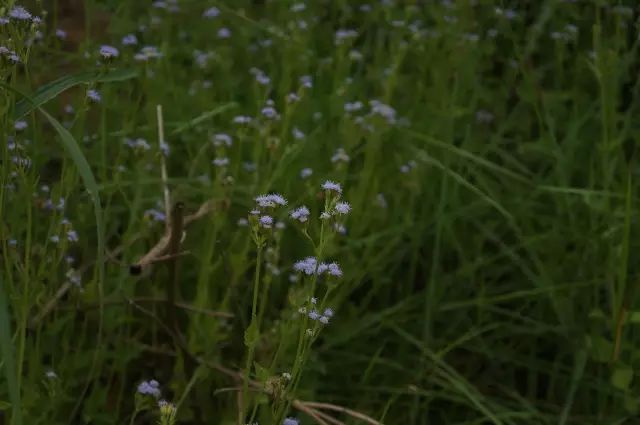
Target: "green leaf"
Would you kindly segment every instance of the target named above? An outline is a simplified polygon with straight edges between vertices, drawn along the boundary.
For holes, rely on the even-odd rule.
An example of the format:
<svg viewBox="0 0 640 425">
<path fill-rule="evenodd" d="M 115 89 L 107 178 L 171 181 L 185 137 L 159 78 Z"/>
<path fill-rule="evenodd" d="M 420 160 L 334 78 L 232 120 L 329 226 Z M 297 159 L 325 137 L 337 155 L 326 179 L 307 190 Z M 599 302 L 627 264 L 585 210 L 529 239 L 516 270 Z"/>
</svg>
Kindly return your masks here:
<svg viewBox="0 0 640 425">
<path fill-rule="evenodd" d="M 252 320 L 250 326 L 245 330 L 244 337 L 244 342 L 247 347 L 254 347 L 257 341 L 259 336 L 259 332 L 256 321 Z"/>
<path fill-rule="evenodd" d="M 589 336 L 587 340 L 590 354 L 592 359 L 596 361 L 603 362 L 609 362 L 611 358 L 613 351 L 613 344 L 606 339 L 600 336 L 594 335 L 596 336 Z"/>
<path fill-rule="evenodd" d="M 633 379 L 633 370 L 630 366 L 624 365 L 617 365 L 613 371 L 611 377 L 611 383 L 614 387 L 624 391 L 628 390 L 630 386 Z"/>
<path fill-rule="evenodd" d="M 126 69 L 122 70 L 106 71 L 100 70 L 85 71 L 75 74 L 65 76 L 44 85 L 39 88 L 27 98 L 20 100 L 16 105 L 14 113 L 14 119 L 19 119 L 55 97 L 62 92 L 76 85 L 81 84 L 112 82 L 122 81 L 134 78 L 138 75 L 138 71 L 133 69 Z"/>
<path fill-rule="evenodd" d="M 10 318 L 7 297 L 0 277 L 0 351 L 4 360 L 4 371 L 6 378 L 7 385 L 11 401 L 11 405 L 15 406 L 12 413 L 12 424 L 18 425 L 22 425 L 22 416 L 20 394 L 16 373 L 16 368 L 13 349 L 14 350 L 10 326 Z"/>
<path fill-rule="evenodd" d="M 259 381 L 264 383 L 265 382 L 271 377 L 271 374 L 268 369 L 263 367 L 256 362 L 254 362 L 254 366 L 256 371 L 256 375 Z"/>
</svg>

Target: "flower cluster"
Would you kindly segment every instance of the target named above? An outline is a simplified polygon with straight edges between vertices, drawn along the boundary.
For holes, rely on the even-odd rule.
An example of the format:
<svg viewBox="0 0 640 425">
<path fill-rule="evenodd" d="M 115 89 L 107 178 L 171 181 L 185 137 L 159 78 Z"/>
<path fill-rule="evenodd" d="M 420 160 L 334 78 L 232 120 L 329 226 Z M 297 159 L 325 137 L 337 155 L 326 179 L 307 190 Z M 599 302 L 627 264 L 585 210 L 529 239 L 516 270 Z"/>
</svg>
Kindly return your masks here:
<svg viewBox="0 0 640 425">
<path fill-rule="evenodd" d="M 310 276 L 315 274 L 319 276 L 325 274 L 337 278 L 341 277 L 343 273 L 338 263 L 334 262 L 329 263 L 319 262 L 316 257 L 310 256 L 294 263 L 293 268 L 296 271 Z"/>
<path fill-rule="evenodd" d="M 152 380 L 148 381 L 144 381 L 139 384 L 137 388 L 137 392 L 143 395 L 149 395 L 154 397 L 159 398 L 161 394 L 158 381 L 152 379 Z"/>
</svg>

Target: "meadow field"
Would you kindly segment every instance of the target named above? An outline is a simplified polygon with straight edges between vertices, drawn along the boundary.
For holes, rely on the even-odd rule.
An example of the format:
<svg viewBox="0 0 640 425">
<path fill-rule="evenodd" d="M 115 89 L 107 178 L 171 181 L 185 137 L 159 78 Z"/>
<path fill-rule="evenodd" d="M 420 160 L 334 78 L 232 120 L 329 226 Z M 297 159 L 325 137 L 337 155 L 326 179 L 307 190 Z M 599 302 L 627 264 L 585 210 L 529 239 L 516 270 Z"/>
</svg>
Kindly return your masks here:
<svg viewBox="0 0 640 425">
<path fill-rule="evenodd" d="M 640 425 L 640 266 L 636 253 L 640 246 L 640 6 L 634 1 L 580 0 L 501 1 L 479 0 L 131 0 L 3 0 L 0 13 L 0 425 L 116 424 L 327 425 Z"/>
</svg>

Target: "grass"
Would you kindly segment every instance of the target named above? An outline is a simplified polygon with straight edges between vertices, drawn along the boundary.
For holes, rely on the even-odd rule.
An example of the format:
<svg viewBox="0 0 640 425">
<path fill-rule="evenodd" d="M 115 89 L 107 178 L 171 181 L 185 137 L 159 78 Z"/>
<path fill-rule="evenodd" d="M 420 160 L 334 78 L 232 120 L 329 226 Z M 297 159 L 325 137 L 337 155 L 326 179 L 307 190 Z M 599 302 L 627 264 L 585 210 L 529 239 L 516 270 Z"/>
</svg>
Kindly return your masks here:
<svg viewBox="0 0 640 425">
<path fill-rule="evenodd" d="M 639 413 L 637 301 L 638 171 L 638 8 L 631 2 L 568 1 L 514 2 L 354 2 L 166 1 L 150 6 L 135 2 L 54 0 L 24 4 L 32 18 L 10 5 L 0 11 L 8 20 L 0 25 L 0 162 L 0 424 L 210 424 L 293 424 L 293 417 L 302 424 L 632 424 Z M 257 195 L 278 192 L 289 202 L 281 206 L 258 205 Z M 306 222 L 289 216 L 303 204 L 310 211 Z M 117 57 L 100 55 L 104 45 L 117 47 Z M 311 255 L 330 266 L 297 262 Z M 339 183 L 341 191 L 321 187 L 328 180 Z M 340 202 L 348 202 L 352 210 L 339 215 Z"/>
</svg>

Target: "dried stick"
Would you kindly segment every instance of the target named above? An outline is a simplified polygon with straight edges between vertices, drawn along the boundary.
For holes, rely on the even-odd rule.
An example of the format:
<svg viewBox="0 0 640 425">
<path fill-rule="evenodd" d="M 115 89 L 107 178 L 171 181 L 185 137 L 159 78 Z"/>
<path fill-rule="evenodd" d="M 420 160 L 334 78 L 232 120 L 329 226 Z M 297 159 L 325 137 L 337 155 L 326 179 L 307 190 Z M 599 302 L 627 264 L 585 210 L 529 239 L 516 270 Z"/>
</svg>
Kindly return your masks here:
<svg viewBox="0 0 640 425">
<path fill-rule="evenodd" d="M 170 193 L 168 185 L 168 176 L 163 149 L 166 144 L 164 137 L 164 129 L 163 122 L 162 105 L 157 105 L 157 114 L 158 136 L 158 141 L 161 154 L 161 176 L 163 187 L 165 212 L 166 218 L 166 229 L 169 230 L 170 214 L 170 207 L 171 203 L 170 198 Z"/>
<path fill-rule="evenodd" d="M 372 425 L 383 425 L 383 424 L 368 416 L 356 411 L 340 406 L 328 403 L 312 402 L 302 402 L 305 406 L 313 407 L 319 409 L 323 409 L 337 411 L 348 415 L 361 420 L 368 423 Z"/>
</svg>

